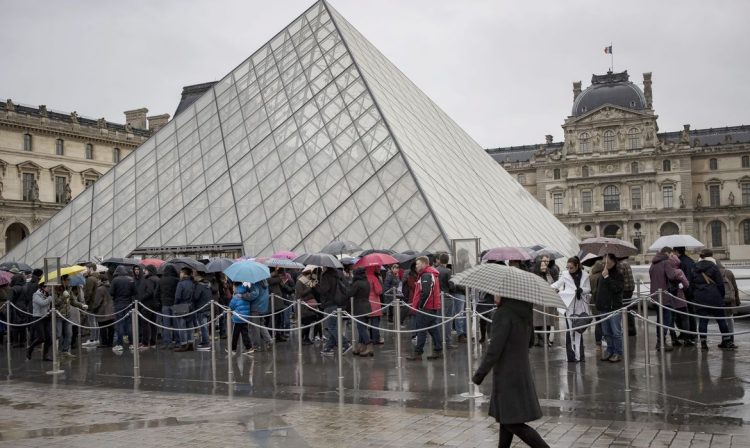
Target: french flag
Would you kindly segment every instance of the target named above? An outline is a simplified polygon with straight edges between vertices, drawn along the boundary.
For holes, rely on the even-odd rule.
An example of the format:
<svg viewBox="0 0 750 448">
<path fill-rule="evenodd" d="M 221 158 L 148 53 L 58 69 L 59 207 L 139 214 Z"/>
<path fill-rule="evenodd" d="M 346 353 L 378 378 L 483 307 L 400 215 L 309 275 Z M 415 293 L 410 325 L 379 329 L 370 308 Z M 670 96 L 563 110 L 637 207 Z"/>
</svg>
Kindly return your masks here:
<svg viewBox="0 0 750 448">
<path fill-rule="evenodd" d="M 604 53 L 607 54 L 613 54 L 613 50 L 611 44 L 610 46 L 604 47 Z"/>
</svg>

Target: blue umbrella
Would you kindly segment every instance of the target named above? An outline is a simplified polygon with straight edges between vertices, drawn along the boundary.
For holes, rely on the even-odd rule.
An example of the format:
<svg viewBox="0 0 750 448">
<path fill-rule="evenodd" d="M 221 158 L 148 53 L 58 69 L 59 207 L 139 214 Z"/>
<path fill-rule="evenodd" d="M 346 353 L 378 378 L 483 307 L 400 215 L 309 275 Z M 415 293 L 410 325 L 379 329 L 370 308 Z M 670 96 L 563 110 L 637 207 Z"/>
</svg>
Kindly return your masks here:
<svg viewBox="0 0 750 448">
<path fill-rule="evenodd" d="M 303 264 L 292 261 L 292 260 L 280 258 L 268 258 L 261 263 L 267 266 L 276 268 L 293 269 L 304 269 L 305 266 Z"/>
<path fill-rule="evenodd" d="M 268 267 L 260 263 L 248 260 L 246 261 L 237 262 L 224 270 L 224 274 L 231 280 L 234 282 L 240 282 L 255 283 L 270 278 L 270 271 Z"/>
<path fill-rule="evenodd" d="M 69 285 L 72 287 L 80 286 L 84 286 L 86 281 L 84 277 L 82 275 L 78 274 L 79 275 L 74 275 L 69 277 Z"/>
</svg>

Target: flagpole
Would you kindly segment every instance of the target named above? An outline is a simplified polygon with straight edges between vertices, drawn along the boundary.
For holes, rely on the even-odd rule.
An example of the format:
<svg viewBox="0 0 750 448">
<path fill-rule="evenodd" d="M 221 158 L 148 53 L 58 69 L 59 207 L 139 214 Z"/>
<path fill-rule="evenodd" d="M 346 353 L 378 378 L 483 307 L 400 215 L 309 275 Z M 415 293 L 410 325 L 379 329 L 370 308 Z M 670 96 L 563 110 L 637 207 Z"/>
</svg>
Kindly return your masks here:
<svg viewBox="0 0 750 448">
<path fill-rule="evenodd" d="M 613 56 L 612 46 L 612 42 L 610 42 L 610 49 L 611 63 L 610 72 L 611 70 L 614 74 Z"/>
</svg>

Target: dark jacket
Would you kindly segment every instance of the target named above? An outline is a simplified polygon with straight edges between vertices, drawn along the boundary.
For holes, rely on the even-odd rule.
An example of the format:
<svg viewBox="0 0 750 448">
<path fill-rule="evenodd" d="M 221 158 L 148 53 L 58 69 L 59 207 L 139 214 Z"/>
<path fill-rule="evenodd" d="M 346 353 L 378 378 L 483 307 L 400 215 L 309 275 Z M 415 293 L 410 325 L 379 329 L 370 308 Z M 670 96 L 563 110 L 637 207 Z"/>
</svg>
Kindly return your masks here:
<svg viewBox="0 0 750 448">
<path fill-rule="evenodd" d="M 384 303 L 390 303 L 396 295 L 399 286 L 401 282 L 397 275 L 393 274 L 393 272 L 389 269 L 385 277 L 385 280 L 383 286 L 384 291 L 384 295 L 383 299 Z"/>
<path fill-rule="evenodd" d="M 322 275 L 318 284 L 317 288 L 316 288 L 320 296 L 320 302 L 324 309 L 338 306 L 335 301 L 337 287 L 340 274 L 337 269 L 328 268 Z"/>
<path fill-rule="evenodd" d="M 97 322 L 101 323 L 115 320 L 115 318 L 112 314 L 114 313 L 114 308 L 112 299 L 109 293 L 109 283 L 103 280 L 96 289 L 93 302 L 92 307 L 89 311 L 97 315 Z"/>
<path fill-rule="evenodd" d="M 192 303 L 193 292 L 194 288 L 194 281 L 190 278 L 186 278 L 179 281 L 176 288 L 174 302 L 175 306 L 177 304 Z"/>
<path fill-rule="evenodd" d="M 138 301 L 145 305 L 149 308 L 155 310 L 155 304 L 154 295 L 156 291 L 156 284 L 148 278 L 142 272 L 135 279 Z"/>
<path fill-rule="evenodd" d="M 686 255 L 679 256 L 680 264 L 680 268 L 683 272 L 690 283 L 690 285 L 684 292 L 686 300 L 690 301 L 694 301 L 693 292 L 692 279 L 695 265 L 695 261 L 690 257 Z"/>
<path fill-rule="evenodd" d="M 607 279 L 602 275 L 597 282 L 596 308 L 600 312 L 605 312 L 615 310 L 622 307 L 624 284 L 624 279 L 620 270 L 616 268 L 609 271 Z"/>
<path fill-rule="evenodd" d="M 352 282 L 348 288 L 346 296 L 354 298 L 354 305 L 353 314 L 356 316 L 368 317 L 371 311 L 370 298 L 370 284 L 364 269 L 355 269 Z"/>
<path fill-rule="evenodd" d="M 137 293 L 134 280 L 126 266 L 121 265 L 116 268 L 110 287 L 109 291 L 113 301 L 115 308 L 122 308 L 132 303 L 137 296 Z"/>
<path fill-rule="evenodd" d="M 99 276 L 95 273 L 87 275 L 84 287 L 84 297 L 87 305 L 91 308 L 93 307 L 96 291 L 100 283 Z"/>
<path fill-rule="evenodd" d="M 493 385 L 488 414 L 503 424 L 524 423 L 538 419 L 542 416 L 529 361 L 529 346 L 533 336 L 532 317 L 532 304 L 504 297 L 492 318 L 492 338 L 486 354 L 472 379 L 476 384 L 480 384 L 488 373 L 493 369 Z"/>
<path fill-rule="evenodd" d="M 8 300 L 19 309 L 31 313 L 33 300 L 33 292 L 32 295 L 32 301 L 27 301 L 26 289 L 27 285 L 24 274 L 16 274 L 11 278 L 8 296 Z M 21 311 L 11 307 L 12 322 L 19 323 L 24 323 L 29 321 L 28 316 Z"/>
<path fill-rule="evenodd" d="M 673 265 L 669 260 L 669 256 L 658 252 L 653 258 L 649 269 L 650 285 L 650 294 L 655 295 L 661 288 L 662 292 L 662 303 L 667 306 L 676 307 L 676 301 L 667 293 L 669 289 L 669 283 L 678 281 L 678 276 Z M 658 296 L 654 296 L 654 300 L 658 300 Z"/>
<path fill-rule="evenodd" d="M 445 266 L 440 265 L 436 268 L 439 274 L 439 281 L 440 287 L 442 292 L 447 294 L 451 292 L 452 288 L 451 284 L 452 270 Z"/>
<path fill-rule="evenodd" d="M 145 282 L 149 285 L 145 287 L 147 291 L 151 291 L 150 301 L 146 302 L 147 306 L 153 310 L 160 312 L 161 308 L 161 304 L 159 294 L 159 287 L 160 279 L 156 274 L 154 268 L 153 272 L 147 268 L 147 273 L 145 278 Z"/>
<path fill-rule="evenodd" d="M 699 304 L 720 307 L 724 306 L 724 297 L 725 293 L 724 282 L 719 270 L 715 263 L 705 259 L 703 259 L 694 265 L 693 276 L 689 280 L 693 289 L 694 301 Z M 701 314 L 701 310 L 708 312 L 708 309 L 698 307 L 697 311 Z M 711 281 L 706 281 L 706 276 Z"/>
<path fill-rule="evenodd" d="M 175 296 L 177 285 L 179 281 L 178 275 L 176 269 L 171 265 L 165 265 L 162 276 L 159 280 L 159 295 L 162 306 L 173 306 L 175 302 Z"/>
<path fill-rule="evenodd" d="M 212 298 L 211 285 L 208 281 L 203 281 L 194 283 L 194 289 L 192 298 L 192 302 L 193 310 L 197 310 L 210 302 Z M 200 313 L 210 313 L 209 307 L 205 307 Z"/>
<path fill-rule="evenodd" d="M 273 297 L 274 312 L 289 306 L 290 303 L 285 300 L 295 289 L 287 283 L 287 277 L 285 274 L 273 273 L 267 281 L 268 283 L 269 292 Z"/>
</svg>

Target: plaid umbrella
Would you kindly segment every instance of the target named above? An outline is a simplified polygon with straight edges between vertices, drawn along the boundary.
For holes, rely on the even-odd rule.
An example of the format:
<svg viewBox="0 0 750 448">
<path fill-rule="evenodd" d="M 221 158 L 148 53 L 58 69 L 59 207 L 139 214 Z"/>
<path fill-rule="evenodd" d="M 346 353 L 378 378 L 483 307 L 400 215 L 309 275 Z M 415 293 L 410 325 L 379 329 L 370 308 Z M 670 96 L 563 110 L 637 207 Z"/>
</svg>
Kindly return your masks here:
<svg viewBox="0 0 750 448">
<path fill-rule="evenodd" d="M 638 254 L 638 249 L 631 243 L 616 238 L 600 237 L 584 239 L 579 245 L 581 250 L 594 254 L 603 256 L 609 253 L 613 254 L 617 258 L 625 258 L 629 256 Z"/>
<path fill-rule="evenodd" d="M 545 280 L 535 274 L 516 268 L 491 263 L 489 264 L 481 264 L 453 276 L 452 282 L 456 284 L 509 298 L 549 307 L 565 308 L 565 305 L 559 296 Z"/>
<path fill-rule="evenodd" d="M 532 260 L 532 255 L 530 250 L 522 247 L 498 247 L 489 250 L 482 258 L 482 262 L 493 261 L 501 261 L 512 260 L 517 261 Z"/>
</svg>

